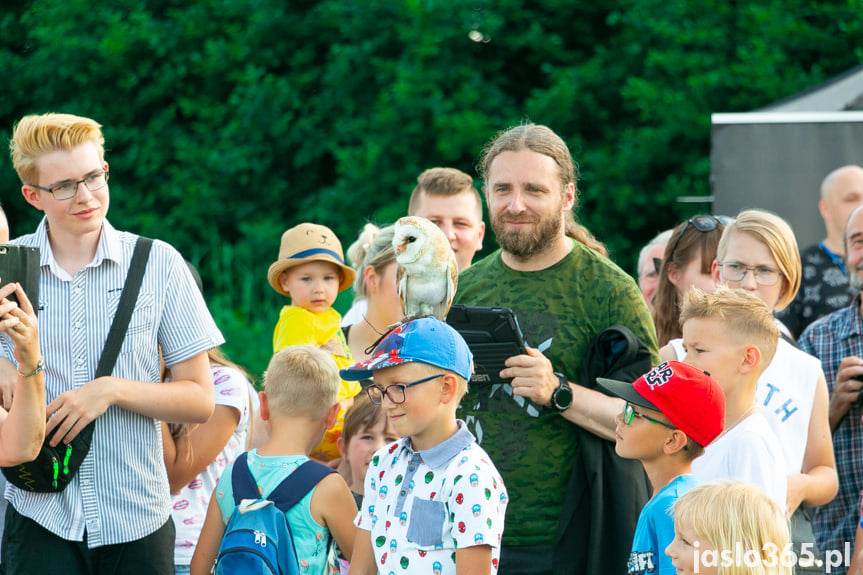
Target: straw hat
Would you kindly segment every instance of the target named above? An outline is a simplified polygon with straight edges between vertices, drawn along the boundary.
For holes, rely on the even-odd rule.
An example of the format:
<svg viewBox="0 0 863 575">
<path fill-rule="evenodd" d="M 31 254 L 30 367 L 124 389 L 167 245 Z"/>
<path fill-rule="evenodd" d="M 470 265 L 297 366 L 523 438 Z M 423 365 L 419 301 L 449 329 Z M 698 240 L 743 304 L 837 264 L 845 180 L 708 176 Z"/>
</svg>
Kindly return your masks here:
<svg viewBox="0 0 863 575">
<path fill-rule="evenodd" d="M 324 226 L 310 223 L 302 223 L 288 230 L 282 235 L 278 259 L 268 269 L 268 280 L 271 286 L 279 293 L 289 297 L 288 293 L 283 290 L 279 282 L 280 275 L 286 270 L 299 265 L 313 261 L 320 261 L 331 262 L 339 267 L 342 275 L 339 287 L 340 292 L 351 286 L 356 276 L 355 270 L 345 264 L 342 248 L 338 239 L 330 229 Z"/>
</svg>

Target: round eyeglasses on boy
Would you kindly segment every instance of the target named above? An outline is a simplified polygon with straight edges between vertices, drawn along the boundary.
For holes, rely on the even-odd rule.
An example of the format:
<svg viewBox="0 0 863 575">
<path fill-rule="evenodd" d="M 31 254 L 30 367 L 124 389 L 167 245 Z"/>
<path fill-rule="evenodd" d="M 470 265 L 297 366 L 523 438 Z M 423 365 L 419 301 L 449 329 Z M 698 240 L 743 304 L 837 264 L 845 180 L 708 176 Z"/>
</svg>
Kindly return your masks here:
<svg viewBox="0 0 863 575">
<path fill-rule="evenodd" d="M 366 391 L 372 403 L 376 405 L 381 405 L 385 394 L 393 404 L 401 404 L 405 402 L 406 398 L 405 392 L 406 388 L 412 387 L 443 376 L 444 374 L 438 374 L 405 384 L 393 384 L 383 388 L 373 385 L 366 388 Z"/>
<path fill-rule="evenodd" d="M 109 176 L 108 170 L 102 170 L 92 173 L 80 180 L 74 181 L 65 181 L 49 188 L 39 186 L 34 184 L 30 184 L 31 187 L 51 193 L 55 200 L 60 201 L 70 199 L 76 196 L 78 192 L 79 185 L 83 183 L 88 190 L 93 192 L 103 188 L 107 183 Z"/>
</svg>

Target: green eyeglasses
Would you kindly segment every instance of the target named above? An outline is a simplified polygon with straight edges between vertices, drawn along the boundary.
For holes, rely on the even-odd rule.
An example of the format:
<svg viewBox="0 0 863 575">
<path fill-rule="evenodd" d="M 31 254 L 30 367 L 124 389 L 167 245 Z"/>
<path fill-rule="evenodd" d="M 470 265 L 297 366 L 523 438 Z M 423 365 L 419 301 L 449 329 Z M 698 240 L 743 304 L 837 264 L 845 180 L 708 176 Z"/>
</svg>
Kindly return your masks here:
<svg viewBox="0 0 863 575">
<path fill-rule="evenodd" d="M 649 422 L 661 425 L 672 430 L 676 430 L 677 428 L 670 424 L 658 420 L 636 411 L 634 406 L 626 401 L 623 412 L 623 420 L 626 425 L 630 425 L 634 417 L 639 417 L 644 419 Z"/>
</svg>

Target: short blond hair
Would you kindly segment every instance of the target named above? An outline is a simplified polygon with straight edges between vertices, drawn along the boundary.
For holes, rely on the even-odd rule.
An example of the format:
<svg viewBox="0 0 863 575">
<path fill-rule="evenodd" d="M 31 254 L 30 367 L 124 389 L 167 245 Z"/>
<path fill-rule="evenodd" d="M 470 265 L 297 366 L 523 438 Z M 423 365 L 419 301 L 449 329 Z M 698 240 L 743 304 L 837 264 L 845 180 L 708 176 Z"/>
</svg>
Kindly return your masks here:
<svg viewBox="0 0 863 575">
<path fill-rule="evenodd" d="M 791 575 L 791 566 L 779 559 L 790 541 L 788 522 L 782 509 L 763 489 L 758 486 L 737 480 L 722 480 L 702 483 L 678 498 L 673 507 L 675 527 L 684 526 L 698 537 L 705 539 L 719 553 L 726 551 L 730 552 L 731 566 L 721 566 L 718 572 L 724 575 Z M 698 556 L 704 558 L 702 549 Z"/>
<path fill-rule="evenodd" d="M 96 146 L 99 156 L 100 162 L 104 162 L 104 137 L 101 131 L 101 125 L 92 119 L 68 114 L 47 113 L 42 115 L 29 115 L 22 118 L 13 128 L 13 136 L 10 142 L 10 152 L 14 168 L 23 184 L 35 185 L 38 180 L 37 162 L 40 156 L 50 152 L 61 151 L 69 151 L 83 144 L 90 142 Z"/>
<path fill-rule="evenodd" d="M 775 306 L 776 311 L 782 310 L 792 302 L 800 288 L 802 273 L 802 265 L 797 242 L 792 228 L 784 219 L 769 211 L 757 209 L 751 209 L 740 212 L 732 223 L 726 226 L 717 249 L 717 261 L 724 261 L 728 243 L 735 234 L 746 233 L 762 243 L 768 248 L 777 265 L 785 283 L 785 290 Z"/>
<path fill-rule="evenodd" d="M 689 319 L 710 319 L 722 322 L 726 333 L 735 341 L 743 345 L 753 344 L 759 348 L 762 357 L 761 362 L 762 368 L 767 368 L 775 353 L 780 333 L 770 309 L 758 296 L 745 290 L 720 287 L 713 293 L 709 294 L 693 286 L 685 295 L 681 310 L 680 321 L 682 327 Z"/>
<path fill-rule="evenodd" d="M 297 415 L 304 414 L 314 418 L 323 418 L 331 407 L 337 402 L 340 383 L 338 368 L 331 354 L 311 345 L 297 345 L 287 347 L 278 352 L 271 358 L 264 376 L 264 388 L 271 413 L 278 415 Z"/>
</svg>

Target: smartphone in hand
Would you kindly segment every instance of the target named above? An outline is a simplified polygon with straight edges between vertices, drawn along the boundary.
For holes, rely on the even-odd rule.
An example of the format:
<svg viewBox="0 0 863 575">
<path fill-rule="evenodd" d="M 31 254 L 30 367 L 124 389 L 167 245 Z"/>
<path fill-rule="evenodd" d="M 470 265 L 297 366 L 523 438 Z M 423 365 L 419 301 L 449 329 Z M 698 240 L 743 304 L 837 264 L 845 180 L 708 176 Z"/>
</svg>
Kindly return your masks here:
<svg viewBox="0 0 863 575">
<path fill-rule="evenodd" d="M 40 255 L 38 247 L 10 244 L 0 244 L 0 285 L 5 285 L 12 282 L 16 282 L 20 284 L 33 306 L 34 310 L 38 310 L 39 302 Z M 13 301 L 18 301 L 14 293 L 8 297 Z"/>
</svg>

